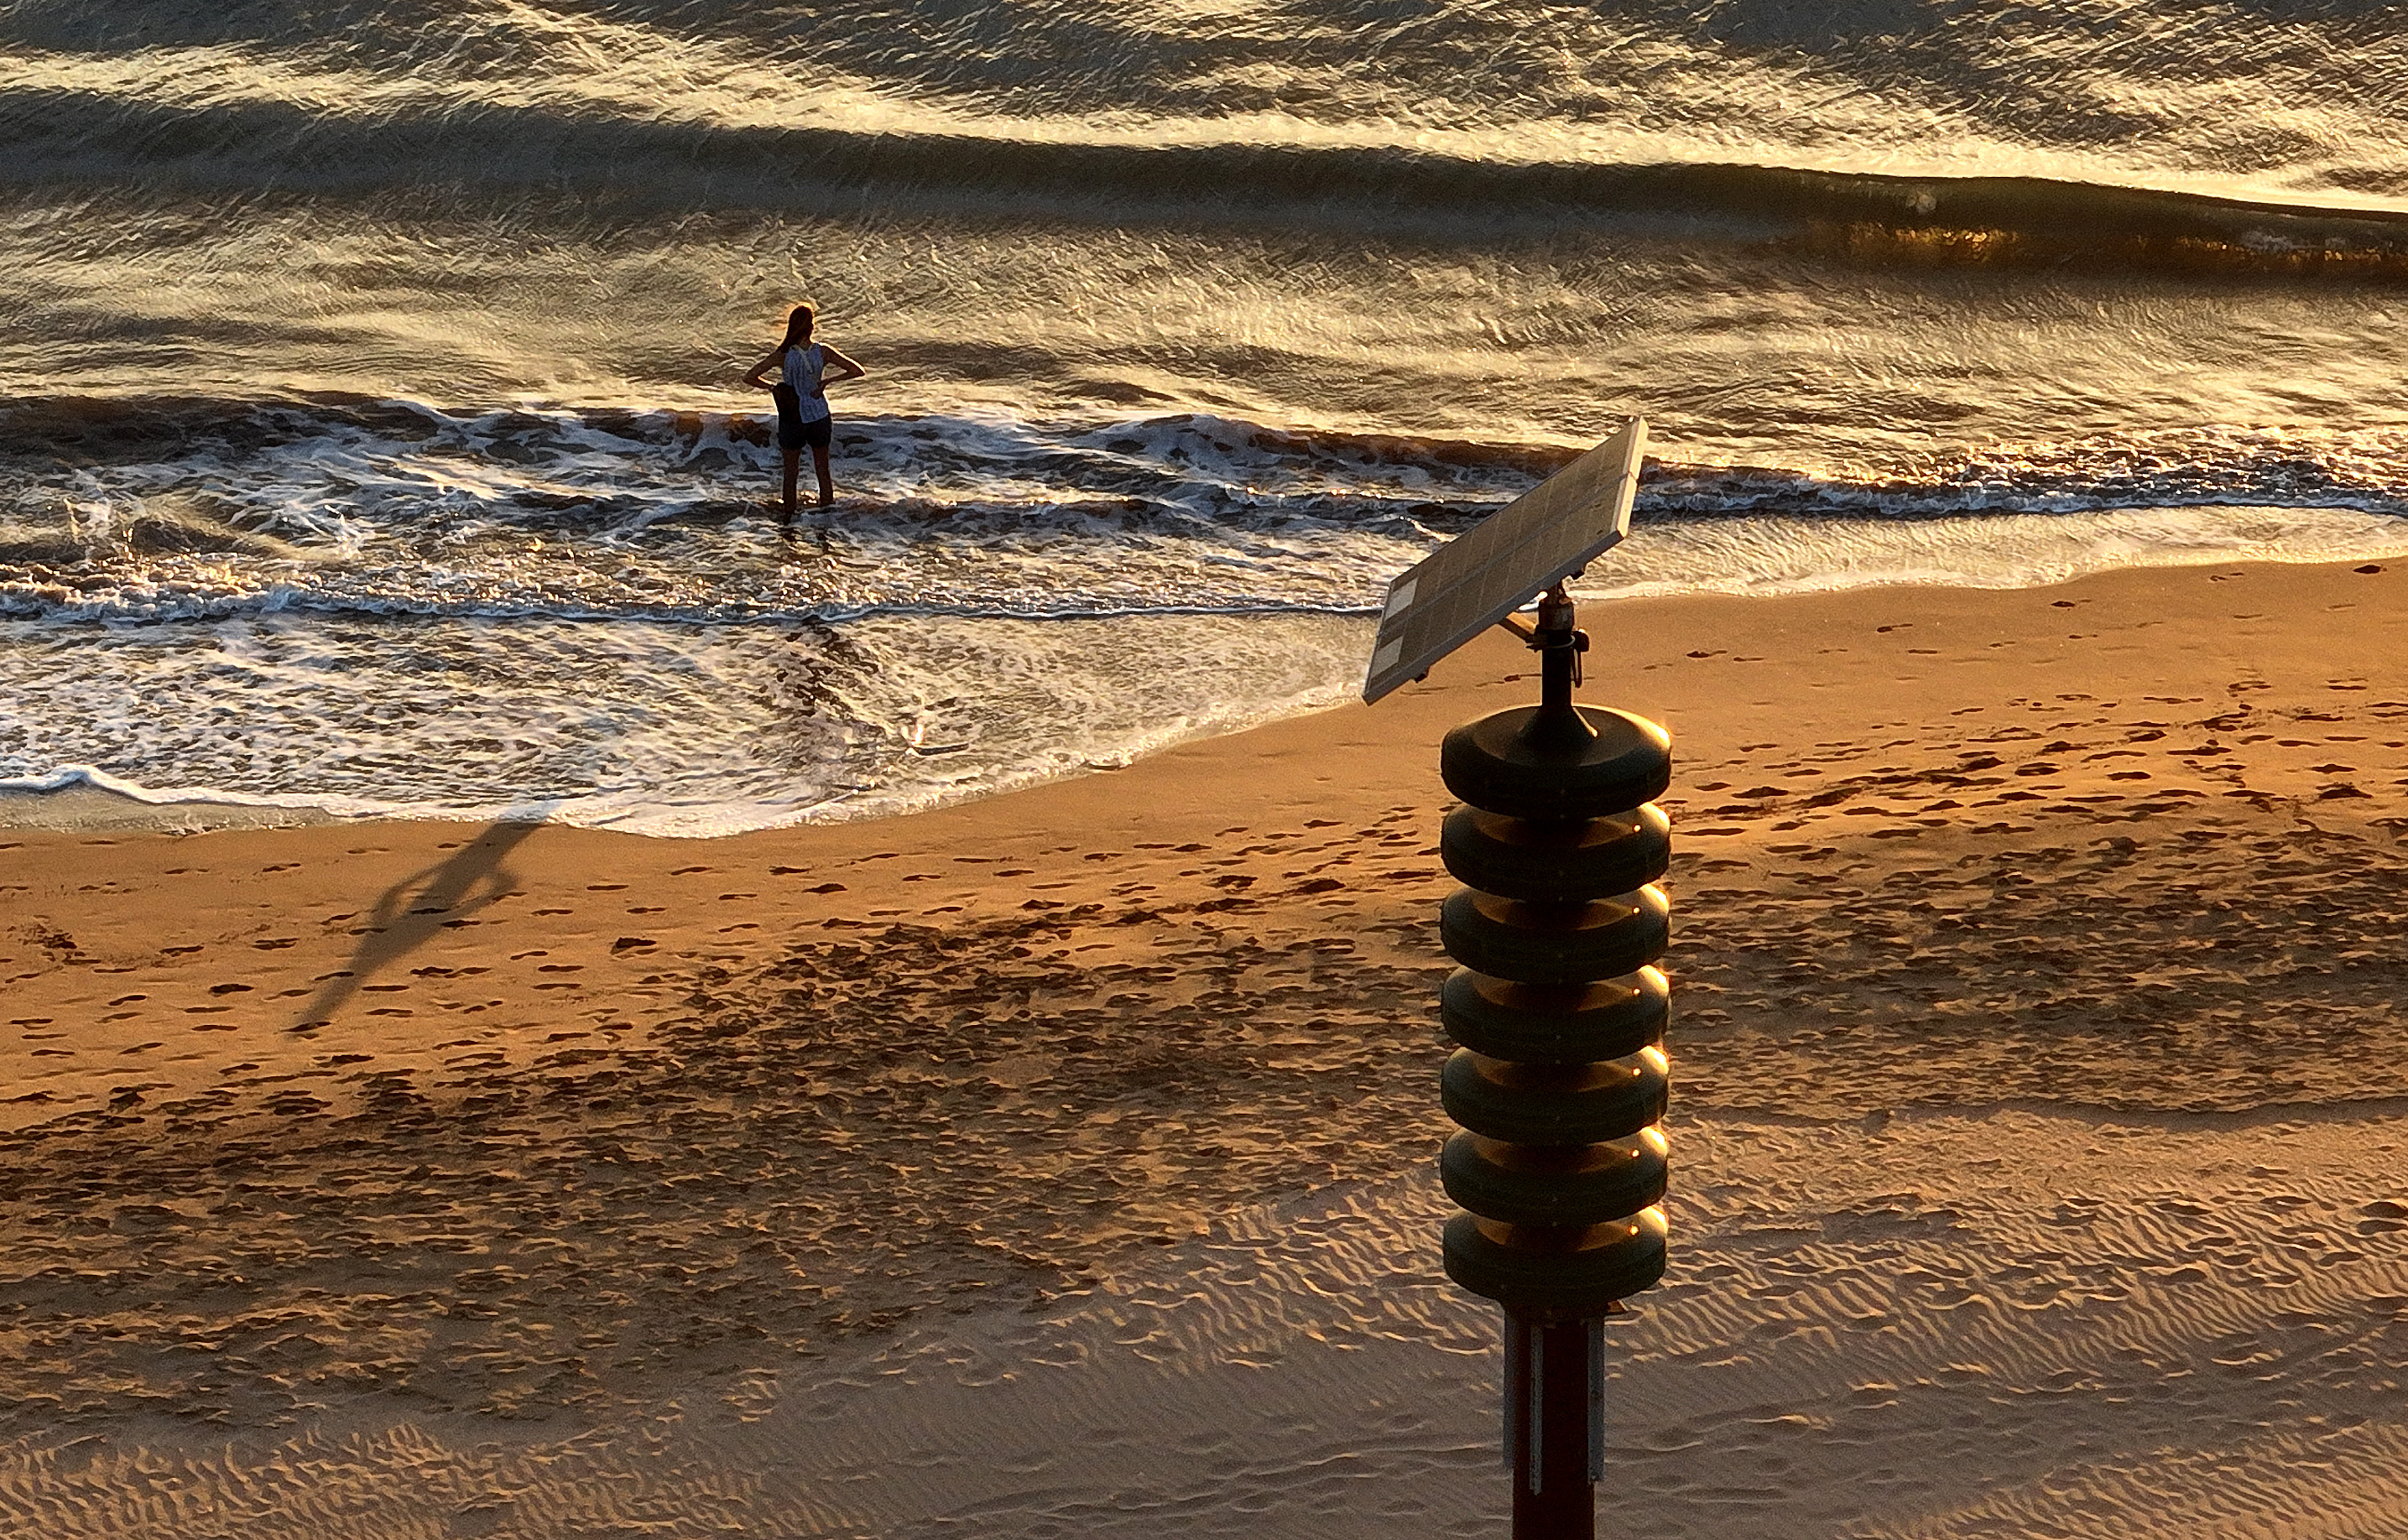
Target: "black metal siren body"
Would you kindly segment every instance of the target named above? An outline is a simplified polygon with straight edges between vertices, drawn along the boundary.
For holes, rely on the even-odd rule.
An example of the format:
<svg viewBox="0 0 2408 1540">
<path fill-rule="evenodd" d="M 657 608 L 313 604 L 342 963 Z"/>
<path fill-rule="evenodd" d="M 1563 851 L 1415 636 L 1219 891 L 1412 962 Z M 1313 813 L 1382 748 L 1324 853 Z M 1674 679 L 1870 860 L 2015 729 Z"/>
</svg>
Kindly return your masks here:
<svg viewBox="0 0 2408 1540">
<path fill-rule="evenodd" d="M 1576 706 L 1571 688 L 1581 638 L 1559 587 L 1543 599 L 1531 644 L 1542 653 L 1542 704 L 1495 714 L 1455 729 L 1441 746 L 1441 778 L 1470 813 L 1451 817 L 1441 837 L 1441 857 L 1455 877 L 1510 890 L 1460 889 L 1441 908 L 1441 942 L 1464 969 L 1442 993 L 1442 1020 L 1463 1045 L 1441 1075 L 1445 1110 L 1467 1130 L 1445 1147 L 1440 1171 L 1449 1193 L 1469 1211 L 1447 1229 L 1446 1267 L 1455 1280 L 1522 1315 L 1589 1317 L 1657 1282 L 1665 1266 L 1664 1224 L 1654 1207 L 1665 1191 L 1668 1153 L 1660 1130 L 1670 1075 L 1659 1045 L 1666 990 L 1655 964 L 1669 943 L 1669 902 L 1653 883 L 1670 862 L 1669 822 L 1651 802 L 1670 785 L 1670 739 L 1658 726 L 1624 713 Z M 1598 992 L 1637 1005 L 1648 1036 L 1632 1041 L 1630 1011 L 1595 1010 Z M 1448 994 L 1481 1002 L 1477 1021 L 1444 1009 Z"/>
<path fill-rule="evenodd" d="M 1670 991 L 1656 964 L 1669 942 L 1669 902 L 1653 883 L 1670 862 L 1669 822 L 1651 801 L 1670 785 L 1670 741 L 1661 728 L 1632 715 L 1575 706 L 1571 684 L 1581 641 L 1560 587 L 1542 599 L 1532 644 L 1542 652 L 1543 702 L 1537 707 L 1500 712 L 1454 730 L 1441 747 L 1441 777 L 1468 810 L 1449 818 L 1440 848 L 1451 873 L 1468 883 L 1441 909 L 1441 940 L 1462 968 L 1441 992 L 1441 1020 L 1461 1046 L 1441 1073 L 1441 1103 L 1463 1129 L 1440 1153 L 1441 1182 L 1464 1210 L 1444 1229 L 1444 1268 L 1459 1285 L 1499 1303 L 1508 1316 L 1507 1455 L 1515 1468 L 1515 1533 L 1527 1539 L 1594 1534 L 1592 1483 L 1603 1474 L 1603 1319 L 1661 1278 L 1667 1263 L 1666 1192 L 1670 1151 L 1659 1126 L 1669 1099 L 1669 1066 L 1660 1046 Z"/>
<path fill-rule="evenodd" d="M 1440 848 L 1447 869 L 1465 885 L 1441 908 L 1441 940 L 1462 968 L 1441 989 L 1441 1022 L 1459 1048 L 1441 1071 L 1441 1105 L 1463 1129 L 1440 1153 L 1441 1181 L 1463 1210 L 1444 1229 L 1444 1269 L 1457 1284 L 1499 1303 L 1506 1314 L 1505 1454 L 1513 1470 L 1516 1540 L 1586 1540 L 1594 1534 L 1593 1482 L 1603 1474 L 1603 1319 L 1660 1279 L 1666 1268 L 1668 1148 L 1659 1126 L 1669 1097 L 1669 1066 L 1661 1048 L 1670 988 L 1656 966 L 1669 939 L 1669 903 L 1654 883 L 1670 863 L 1670 823 L 1654 803 L 1670 783 L 1670 737 L 1654 722 L 1573 702 L 1585 639 L 1560 584 L 1625 532 L 1645 434 L 1636 419 L 1622 433 L 1467 535 L 1393 584 L 1365 696 L 1382 695 L 1489 624 L 1505 622 L 1541 654 L 1541 703 L 1489 715 L 1447 734 L 1440 753 L 1442 780 L 1463 806 L 1445 820 Z M 1542 589 L 1535 627 L 1511 613 Z M 1416 625 L 1409 611 L 1441 597 Z"/>
</svg>

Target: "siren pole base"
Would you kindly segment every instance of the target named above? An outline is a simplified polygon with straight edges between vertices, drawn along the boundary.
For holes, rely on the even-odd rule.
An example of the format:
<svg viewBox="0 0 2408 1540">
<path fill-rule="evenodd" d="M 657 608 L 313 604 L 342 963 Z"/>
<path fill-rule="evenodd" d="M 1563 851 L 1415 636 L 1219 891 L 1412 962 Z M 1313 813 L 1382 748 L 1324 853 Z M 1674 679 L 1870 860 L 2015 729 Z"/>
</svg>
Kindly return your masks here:
<svg viewBox="0 0 2408 1540">
<path fill-rule="evenodd" d="M 1594 1483 L 1602 1476 L 1604 1373 L 1602 1319 L 1536 1322 L 1507 1312 L 1505 1319 L 1507 1377 L 1504 1399 L 1504 1455 L 1512 1472 L 1512 1540 L 1595 1540 Z"/>
</svg>

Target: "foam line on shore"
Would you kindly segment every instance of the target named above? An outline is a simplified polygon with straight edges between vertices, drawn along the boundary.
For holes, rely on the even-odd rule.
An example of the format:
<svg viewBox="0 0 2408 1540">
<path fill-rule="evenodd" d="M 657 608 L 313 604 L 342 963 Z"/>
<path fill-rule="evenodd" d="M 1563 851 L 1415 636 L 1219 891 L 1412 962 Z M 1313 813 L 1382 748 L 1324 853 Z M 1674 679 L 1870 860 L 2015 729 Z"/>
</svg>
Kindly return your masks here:
<svg viewBox="0 0 2408 1540">
<path fill-rule="evenodd" d="M 308 807 L 328 817 L 547 820 L 681 838 L 896 815 L 1120 765 L 1178 743 L 1337 704 L 1354 692 L 1371 622 L 1353 615 L 1147 616 L 1008 620 L 890 616 L 840 626 L 714 626 L 451 618 L 341 618 L 283 613 L 194 624 L 0 626 L 0 677 L 20 719 L 17 749 L 0 752 L 19 791 L 66 783 L 99 742 L 116 750 L 100 784 L 143 802 Z M 1643 532 L 1578 591 L 1595 625 L 1613 624 L 1617 607 L 1717 591 L 1779 603 L 1799 595 L 2026 588 L 2142 566 L 2176 570 L 2285 556 L 2375 567 L 2408 557 L 2408 523 L 2353 511 L 2207 508 L 1859 524 L 1845 543 L 1773 520 L 1729 520 Z M 221 706 L 237 692 L 248 729 L 222 733 Z"/>
</svg>

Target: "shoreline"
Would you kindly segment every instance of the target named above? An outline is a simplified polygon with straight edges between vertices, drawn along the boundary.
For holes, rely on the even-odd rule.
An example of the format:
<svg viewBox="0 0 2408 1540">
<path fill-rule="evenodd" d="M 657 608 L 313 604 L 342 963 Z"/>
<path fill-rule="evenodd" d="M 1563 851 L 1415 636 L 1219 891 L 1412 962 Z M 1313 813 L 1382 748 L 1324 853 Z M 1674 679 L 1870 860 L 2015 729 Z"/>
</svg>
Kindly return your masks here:
<svg viewBox="0 0 2408 1540">
<path fill-rule="evenodd" d="M 1846 586 L 1738 592 L 1680 580 L 1666 593 L 1664 579 L 1641 577 L 1622 590 L 1591 591 L 1583 600 L 1596 631 L 1609 627 L 1627 606 L 1827 602 L 1893 592 L 2018 592 L 2129 574 L 2214 569 L 2325 570 L 2408 561 L 2408 533 L 2391 540 L 2328 535 L 2324 558 L 2234 562 L 2209 546 L 2157 550 L 2150 564 L 2091 569 L 2076 540 L 2040 563 L 2042 572 L 2071 567 L 2075 576 L 1984 579 L 1980 563 L 1999 558 L 1985 542 L 2027 525 L 2022 539 L 2064 541 L 2066 520 L 2097 517 L 2165 520 L 2252 513 L 2296 520 L 2372 517 L 2342 509 L 2258 509 L 2185 506 L 2099 515 L 1965 515 L 1939 526 L 1874 531 L 1873 541 L 1894 543 L 1870 572 L 1849 570 Z M 1081 734 L 1057 732 L 1064 719 L 1022 719 L 1018 726 L 1037 732 L 1020 754 L 980 767 L 986 783 L 966 791 L 943 778 L 863 787 L 812 804 L 783 800 L 662 801 L 617 807 L 604 792 L 563 794 L 577 812 L 561 826 L 613 830 L 668 839 L 713 839 L 823 824 L 895 819 L 1033 789 L 1100 769 L 1096 754 L 1122 768 L 1164 751 L 1160 738 L 1120 721 L 1076 751 Z M 421 812 L 365 813 L 344 809 L 340 794 L 313 805 L 300 792 L 246 801 L 248 795 L 157 801 L 110 790 L 108 773 L 70 768 L 97 778 L 52 791 L 0 786 L 0 830 L 27 827 L 181 831 L 320 822 L 486 824 L 502 815 L 441 806 Z M 1182 728 L 1168 748 L 1353 704 L 1355 675 L 1302 685 L 1294 677 L 1234 713 L 1196 694 L 1202 672 L 1187 668 L 1134 698 L 1140 710 L 1163 710 Z M 1765 533 L 1742 518 L 1724 525 L 1669 526 L 1655 533 L 1667 541 L 1697 545 L 1684 560 L 1720 567 L 1787 561 L 1778 542 L 1753 551 Z M 1279 611 L 1249 617 L 1267 625 L 1359 629 L 1361 647 L 1338 646 L 1336 653 L 1368 652 L 1372 619 L 1334 613 Z M 1173 612 L 1138 617 L 1077 617 L 1051 622 L 1010 620 L 1009 626 L 1180 622 L 1196 617 Z M 1333 636 L 1317 635 L 1304 651 L 1329 654 Z M 1055 657 L 1053 664 L 1083 668 L 1074 658 Z M 546 800 L 528 796 L 516 806 L 532 809 Z M 1828 552 L 1847 569 L 1846 552 Z M 809 781 L 787 790 L 806 795 Z"/>
</svg>

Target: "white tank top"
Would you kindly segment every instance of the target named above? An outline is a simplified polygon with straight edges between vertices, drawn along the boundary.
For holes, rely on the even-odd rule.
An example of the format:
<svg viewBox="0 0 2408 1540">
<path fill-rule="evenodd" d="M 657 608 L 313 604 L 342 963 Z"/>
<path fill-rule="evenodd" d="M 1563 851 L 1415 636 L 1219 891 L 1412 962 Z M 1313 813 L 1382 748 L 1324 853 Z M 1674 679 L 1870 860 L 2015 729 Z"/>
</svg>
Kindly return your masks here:
<svg viewBox="0 0 2408 1540">
<path fill-rule="evenodd" d="M 813 344 L 808 347 L 787 349 L 782 363 L 782 379 L 797 394 L 800 421 L 808 422 L 828 418 L 830 414 L 822 381 L 825 355 L 820 345 Z"/>
</svg>

